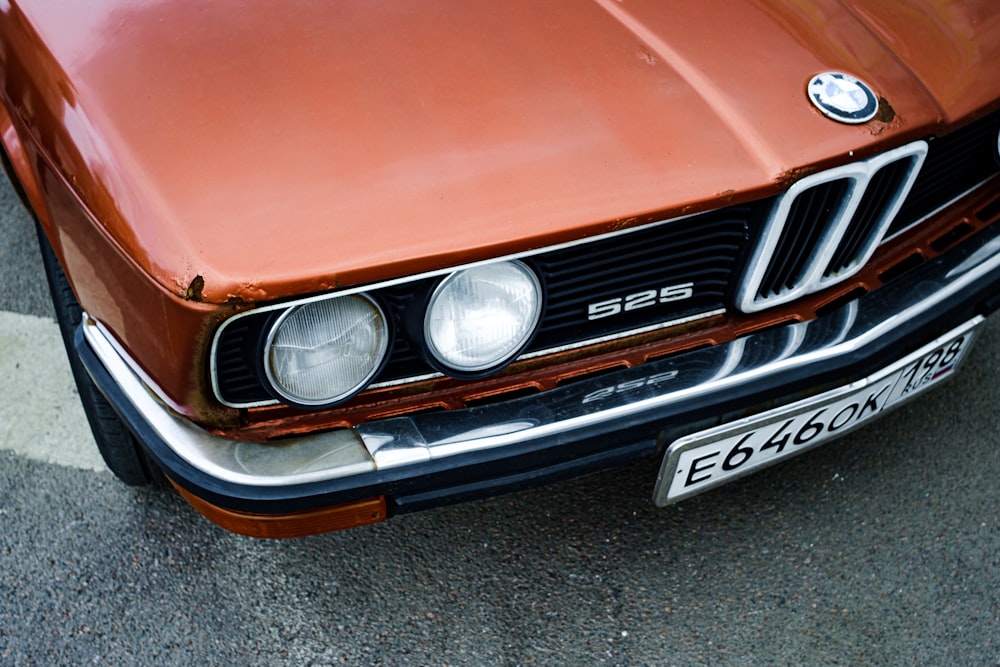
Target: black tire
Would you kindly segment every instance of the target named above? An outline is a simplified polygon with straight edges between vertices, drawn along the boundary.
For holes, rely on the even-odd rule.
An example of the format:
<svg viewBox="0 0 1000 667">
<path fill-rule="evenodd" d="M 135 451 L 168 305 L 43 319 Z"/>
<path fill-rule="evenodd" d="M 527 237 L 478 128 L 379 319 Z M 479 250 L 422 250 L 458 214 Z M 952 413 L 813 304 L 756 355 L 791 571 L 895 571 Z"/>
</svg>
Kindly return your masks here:
<svg viewBox="0 0 1000 667">
<path fill-rule="evenodd" d="M 112 472 L 125 483 L 132 486 L 143 486 L 162 480 L 162 474 L 149 460 L 142 447 L 122 421 L 86 371 L 73 344 L 74 332 L 81 322 L 82 310 L 55 255 L 51 246 L 40 226 L 35 224 L 43 262 L 60 330 L 79 395 L 96 443 L 105 462 Z"/>
</svg>

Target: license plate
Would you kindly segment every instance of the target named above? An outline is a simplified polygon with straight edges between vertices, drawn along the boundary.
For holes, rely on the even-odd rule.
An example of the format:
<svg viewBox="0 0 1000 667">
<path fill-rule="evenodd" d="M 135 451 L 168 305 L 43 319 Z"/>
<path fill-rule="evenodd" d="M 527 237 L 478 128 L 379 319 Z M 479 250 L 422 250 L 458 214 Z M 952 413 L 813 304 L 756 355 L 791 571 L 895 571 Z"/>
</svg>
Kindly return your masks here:
<svg viewBox="0 0 1000 667">
<path fill-rule="evenodd" d="M 952 375 L 970 347 L 981 318 L 977 318 L 888 367 L 862 380 L 783 407 L 680 438 L 671 444 L 666 453 L 654 496 L 657 506 L 670 504 L 782 460 L 846 433 L 883 413 L 888 409 L 931 388 Z"/>
</svg>

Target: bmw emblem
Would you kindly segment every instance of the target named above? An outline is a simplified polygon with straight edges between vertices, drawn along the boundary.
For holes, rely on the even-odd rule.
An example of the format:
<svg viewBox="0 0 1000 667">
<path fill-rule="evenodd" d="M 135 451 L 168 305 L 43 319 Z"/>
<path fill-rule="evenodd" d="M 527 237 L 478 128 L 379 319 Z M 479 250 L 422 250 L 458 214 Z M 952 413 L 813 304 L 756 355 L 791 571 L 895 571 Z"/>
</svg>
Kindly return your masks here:
<svg viewBox="0 0 1000 667">
<path fill-rule="evenodd" d="M 847 74 L 835 72 L 824 72 L 813 77 L 808 84 L 807 93 L 810 100 L 823 114 L 832 119 L 843 123 L 858 124 L 866 122 L 875 117 L 878 109 L 878 99 L 872 89 L 865 83 Z"/>
</svg>

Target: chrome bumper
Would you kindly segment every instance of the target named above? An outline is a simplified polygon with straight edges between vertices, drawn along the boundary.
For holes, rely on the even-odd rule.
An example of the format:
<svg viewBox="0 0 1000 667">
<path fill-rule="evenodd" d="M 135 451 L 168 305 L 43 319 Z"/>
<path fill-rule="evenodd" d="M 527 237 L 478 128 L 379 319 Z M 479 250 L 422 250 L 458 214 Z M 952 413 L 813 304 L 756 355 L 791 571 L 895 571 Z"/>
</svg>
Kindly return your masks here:
<svg viewBox="0 0 1000 667">
<path fill-rule="evenodd" d="M 622 438 L 644 439 L 649 453 L 656 453 L 658 434 L 667 429 L 677 434 L 738 416 L 743 409 L 772 400 L 814 394 L 843 380 L 865 375 L 875 364 L 895 361 L 950 326 L 991 308 L 1000 288 L 1000 231 L 989 230 L 898 280 L 819 319 L 758 333 L 728 344 L 705 348 L 532 396 L 489 406 L 387 419 L 359 426 L 264 444 L 233 441 L 210 433 L 174 413 L 149 390 L 112 338 L 97 322 L 85 317 L 77 345 L 86 366 L 124 418 L 176 482 L 209 491 L 217 498 L 299 498 L 392 493 L 404 481 L 469 465 L 488 465 L 491 459 L 533 454 L 551 447 L 563 447 L 563 459 L 573 458 L 573 446 L 583 441 L 621 442 Z M 518 463 L 521 476 L 531 463 Z M 410 492 L 424 488 L 407 482 Z M 582 457 L 598 450 L 580 449 Z"/>
</svg>

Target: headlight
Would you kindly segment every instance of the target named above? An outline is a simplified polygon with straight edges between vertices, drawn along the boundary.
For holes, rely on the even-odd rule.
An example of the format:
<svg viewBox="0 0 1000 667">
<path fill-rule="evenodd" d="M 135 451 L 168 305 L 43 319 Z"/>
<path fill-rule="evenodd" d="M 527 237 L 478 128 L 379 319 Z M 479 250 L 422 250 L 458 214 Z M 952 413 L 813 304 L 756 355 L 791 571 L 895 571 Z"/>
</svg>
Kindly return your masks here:
<svg viewBox="0 0 1000 667">
<path fill-rule="evenodd" d="M 521 262 L 514 261 L 484 265 L 456 272 L 442 281 L 431 297 L 425 316 L 424 331 L 427 348 L 435 360 L 448 369 L 460 374 L 476 373 L 496 368 L 513 358 L 531 338 L 541 313 L 541 286 L 535 274 Z"/>
<path fill-rule="evenodd" d="M 308 303 L 291 309 L 282 315 L 270 330 L 265 348 L 264 370 L 274 390 L 290 403 L 313 407 L 331 404 L 346 398 L 361 390 L 377 373 L 386 355 L 389 335 L 386 319 L 380 307 L 367 296 L 358 294 Z"/>
</svg>

